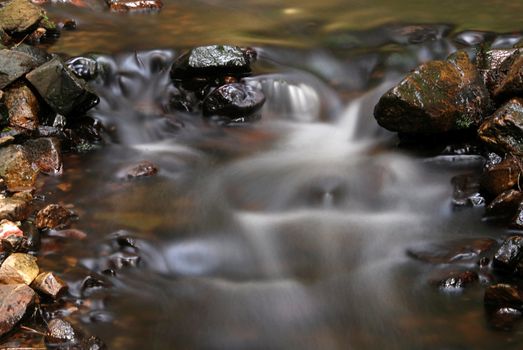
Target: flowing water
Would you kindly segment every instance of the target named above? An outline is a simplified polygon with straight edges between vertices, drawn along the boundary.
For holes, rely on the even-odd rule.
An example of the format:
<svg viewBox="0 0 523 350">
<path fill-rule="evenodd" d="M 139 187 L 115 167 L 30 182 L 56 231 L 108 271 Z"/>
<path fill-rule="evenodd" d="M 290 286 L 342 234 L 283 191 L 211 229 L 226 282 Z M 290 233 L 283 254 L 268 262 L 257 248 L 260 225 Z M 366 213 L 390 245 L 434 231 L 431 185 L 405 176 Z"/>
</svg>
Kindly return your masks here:
<svg viewBox="0 0 523 350">
<path fill-rule="evenodd" d="M 110 349 L 467 349 L 520 348 L 523 335 L 519 328 L 507 333 L 489 329 L 483 310 L 483 286 L 480 282 L 461 293 L 442 292 L 428 283 L 435 271 L 446 269 L 409 258 L 407 249 L 429 243 L 475 238 L 502 238 L 503 230 L 481 221 L 483 208 L 453 208 L 451 178 L 458 174 L 479 172 L 483 161 L 475 156 L 439 156 L 433 151 L 428 157 L 397 149 L 395 136 L 379 128 L 371 115 L 378 98 L 406 72 L 424 61 L 446 57 L 450 52 L 488 36 L 498 48 L 518 42 L 522 4 L 483 0 L 474 2 L 365 1 L 281 2 L 268 0 L 234 1 L 166 1 L 160 14 L 115 15 L 102 11 L 100 2 L 83 2 L 84 9 L 64 4 L 47 5 L 53 15 L 77 18 L 79 30 L 65 33 L 50 49 L 72 55 L 90 51 L 103 52 L 97 59 L 109 68 L 93 85 L 102 102 L 89 113 L 113 131 L 104 149 L 66 157 L 64 175 L 46 179 L 46 199 L 73 203 L 81 219 L 74 225 L 88 234 L 86 241 L 60 240 L 60 251 L 41 257 L 42 264 L 58 268 L 71 285 L 71 294 L 81 295 L 78 284 L 88 271 L 104 272 L 115 258 L 140 256 L 140 263 L 104 277 L 112 287 L 91 292 L 85 306 L 71 317 L 107 342 Z M 260 121 L 243 127 L 223 128 L 205 123 L 200 117 L 165 109 L 174 91 L 167 75 L 172 62 L 183 47 L 217 42 L 255 45 L 260 55 L 249 83 L 262 88 L 267 98 Z M 121 168 L 140 160 L 149 160 L 161 168 L 157 176 L 136 181 L 122 180 L 118 175 Z M 137 248 L 114 247 L 115 236 L 134 236 Z M 466 259 L 451 268 L 471 268 L 476 263 Z M 415 26 L 397 23 L 426 23 Z"/>
</svg>

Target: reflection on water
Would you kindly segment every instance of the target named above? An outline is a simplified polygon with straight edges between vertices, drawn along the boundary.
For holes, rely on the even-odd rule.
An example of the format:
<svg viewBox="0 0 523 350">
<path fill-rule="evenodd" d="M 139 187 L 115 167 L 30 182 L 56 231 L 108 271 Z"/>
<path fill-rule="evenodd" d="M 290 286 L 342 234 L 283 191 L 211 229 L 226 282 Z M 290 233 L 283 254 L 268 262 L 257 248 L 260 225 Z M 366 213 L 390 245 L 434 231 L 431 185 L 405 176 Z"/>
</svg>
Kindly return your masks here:
<svg viewBox="0 0 523 350">
<path fill-rule="evenodd" d="M 96 153 L 69 157 L 63 179 L 72 183 L 73 192 L 53 196 L 76 205 L 83 217 L 77 226 L 89 232 L 88 248 L 71 245 L 67 253 L 80 257 L 82 265 L 100 272 L 110 266 L 111 252 L 106 238 L 121 230 L 137 239 L 137 250 L 143 262 L 137 268 L 120 269 L 112 280 L 111 298 L 104 299 L 97 311 L 111 316 L 88 318 L 89 327 L 114 349 L 464 349 L 492 348 L 500 344 L 515 348 L 522 335 L 493 333 L 484 325 L 481 286 L 477 284 L 462 294 L 450 295 L 440 293 L 426 283 L 432 267 L 408 258 L 405 251 L 413 245 L 456 238 L 495 237 L 500 233 L 480 222 L 481 209 L 450 210 L 450 176 L 464 171 L 477 172 L 477 162 L 447 167 L 445 162 L 428 162 L 390 150 L 392 135 L 378 128 L 371 114 L 378 97 L 408 70 L 428 59 L 444 57 L 460 43 L 441 37 L 450 33 L 447 26 L 426 26 L 431 35 L 409 39 L 413 27 L 381 27 L 359 38 L 382 40 L 384 31 L 404 34 L 387 37 L 388 42 L 332 52 L 324 48 L 311 49 L 317 39 L 356 12 L 372 24 L 364 10 L 368 5 L 353 1 L 334 13 L 335 1 L 330 4 L 257 1 L 224 4 L 210 1 L 166 3 L 163 13 L 149 17 L 117 17 L 109 24 L 105 13 L 93 19 L 83 10 L 57 7 L 55 11 L 72 11 L 85 20 L 86 33 L 66 34 L 54 49 L 69 51 L 99 49 L 108 51 L 140 46 L 146 35 L 145 46 L 178 46 L 207 41 L 252 41 L 255 27 L 279 28 L 285 15 L 317 19 L 310 42 L 304 44 L 283 32 L 281 37 L 259 35 L 257 42 L 285 43 L 286 47 L 262 47 L 256 74 L 246 82 L 260 87 L 268 97 L 259 124 L 229 129 L 206 124 L 197 116 L 168 109 L 168 102 L 176 92 L 168 80 L 168 70 L 177 52 L 161 50 L 97 57 L 106 68 L 104 77 L 92 84 L 101 96 L 101 103 L 89 113 L 116 129 L 115 143 Z M 144 159 L 154 162 L 160 169 L 158 176 L 137 181 L 122 181 L 116 175 L 123 166 Z M 382 13 L 383 9 L 403 5 L 398 1 L 374 7 L 380 23 L 408 16 L 421 5 L 411 4 L 401 12 Z M 442 21 L 449 10 L 440 2 L 437 11 L 424 10 L 422 19 Z M 127 21 L 128 36 L 113 28 Z M 329 24 L 312 14 L 322 8 Z M 471 11 L 468 20 L 481 20 L 477 11 Z M 150 27 L 162 28 L 160 35 L 149 33 Z M 498 28 L 485 21 L 485 29 Z M 508 10 L 495 5 L 496 12 Z M 227 7 L 228 17 L 220 16 Z"/>
</svg>

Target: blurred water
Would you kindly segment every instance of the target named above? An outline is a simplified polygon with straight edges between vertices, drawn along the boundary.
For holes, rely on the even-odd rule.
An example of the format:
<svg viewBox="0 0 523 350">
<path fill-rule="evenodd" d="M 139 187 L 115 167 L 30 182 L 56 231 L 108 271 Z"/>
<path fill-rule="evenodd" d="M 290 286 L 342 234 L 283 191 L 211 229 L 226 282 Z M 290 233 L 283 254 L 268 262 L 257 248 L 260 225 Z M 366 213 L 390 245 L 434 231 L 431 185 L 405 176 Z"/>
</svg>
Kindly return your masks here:
<svg viewBox="0 0 523 350">
<path fill-rule="evenodd" d="M 353 35 L 355 46 L 315 47 L 314 41 L 305 45 L 264 45 L 257 48 L 261 55 L 253 76 L 245 81 L 262 89 L 267 97 L 260 122 L 240 128 L 222 128 L 205 123 L 199 116 L 168 109 L 169 100 L 176 92 L 168 77 L 170 65 L 180 51 L 158 50 L 101 55 L 96 59 L 106 67 L 104 75 L 92 84 L 102 101 L 90 114 L 115 130 L 115 140 L 101 151 L 67 159 L 64 177 L 49 181 L 71 182 L 73 191 L 49 196 L 76 204 L 82 218 L 76 225 L 89 233 L 87 247 L 70 246 L 66 254 L 81 257 L 80 264 L 101 272 L 106 266 L 109 253 L 103 244 L 110 234 L 121 230 L 136 238 L 142 265 L 122 270 L 111 280 L 114 285 L 99 311 L 110 313 L 112 322 L 89 321 L 87 326 L 116 349 L 444 349 L 517 348 L 521 333 L 501 334 L 487 329 L 482 308 L 482 288 L 479 284 L 458 295 L 442 294 L 427 283 L 432 267 L 408 258 L 405 251 L 413 245 L 462 238 L 499 237 L 500 231 L 481 222 L 481 208 L 452 211 L 450 177 L 465 172 L 478 172 L 480 164 L 465 157 L 431 162 L 394 150 L 395 136 L 379 128 L 371 115 L 378 98 L 410 69 L 427 60 L 443 58 L 458 47 L 464 47 L 446 25 L 425 26 L 418 32 L 411 26 L 381 26 Z M 154 162 L 161 169 L 156 177 L 128 182 L 117 178 L 119 168 L 143 159 Z M 158 21 L 175 11 L 180 20 L 192 13 L 177 13 L 189 4 L 168 2 L 160 17 L 116 17 L 116 21 Z M 191 40 L 192 21 L 182 33 L 161 27 L 174 42 L 161 37 L 162 46 L 182 46 Z M 191 7 L 208 6 L 219 10 L 225 7 L 219 2 L 195 2 Z M 76 52 L 67 37 L 54 48 Z M 233 13 L 251 14 L 243 4 L 231 3 Z M 267 11 L 282 6 L 261 1 L 253 6 L 267 6 Z M 124 45 L 136 45 L 132 34 Z M 115 35 L 109 23 L 106 35 Z M 306 3 L 307 13 L 316 7 Z M 80 41 L 80 48 L 92 49 Z"/>
</svg>

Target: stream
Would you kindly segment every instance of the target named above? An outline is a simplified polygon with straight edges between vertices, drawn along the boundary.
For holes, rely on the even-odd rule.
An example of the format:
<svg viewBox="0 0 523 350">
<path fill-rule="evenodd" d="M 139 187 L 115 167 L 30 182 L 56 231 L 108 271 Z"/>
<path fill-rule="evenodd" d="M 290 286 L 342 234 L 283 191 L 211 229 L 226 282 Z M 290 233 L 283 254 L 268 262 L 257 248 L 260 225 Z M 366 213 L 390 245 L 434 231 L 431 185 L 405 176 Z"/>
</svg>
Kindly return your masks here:
<svg viewBox="0 0 523 350">
<path fill-rule="evenodd" d="M 520 349 L 523 339 L 521 327 L 508 332 L 492 330 L 486 320 L 482 299 L 488 275 L 464 291 L 440 291 L 429 282 L 439 270 L 472 268 L 477 261 L 468 259 L 437 266 L 411 258 L 407 250 L 437 244 L 457 245 L 460 240 L 501 239 L 506 230 L 482 221 L 483 207 L 453 205 L 453 176 L 480 173 L 484 159 L 475 155 L 441 150 L 416 150 L 397 148 L 397 136 L 379 127 L 371 114 L 379 97 L 419 63 L 443 58 L 458 49 L 474 50 L 473 46 L 488 38 L 495 47 L 510 47 L 520 39 L 522 4 L 490 0 L 455 2 L 366 1 L 280 2 L 269 0 L 233 1 L 165 1 L 161 13 L 124 15 L 105 12 L 101 2 L 86 0 L 78 7 L 58 2 L 45 5 L 51 15 L 76 19 L 78 30 L 65 32 L 48 50 L 73 55 L 95 51 L 106 69 L 91 85 L 102 101 L 88 113 L 111 131 L 103 148 L 86 153 L 65 155 L 63 175 L 46 178 L 45 200 L 73 204 L 80 217 L 73 227 L 88 233 L 85 241 L 63 240 L 46 249 L 38 264 L 58 272 L 69 283 L 71 295 L 85 295 L 80 285 L 86 271 L 94 271 L 106 285 L 94 285 L 80 311 L 69 316 L 116 349 Z M 238 127 L 219 127 L 189 113 L 172 111 L 167 107 L 175 92 L 168 73 L 173 61 L 187 47 L 214 43 L 250 45 L 258 50 L 258 60 L 247 83 L 262 89 L 267 99 L 258 122 Z M 160 167 L 156 176 L 130 181 L 120 177 L 121 169 L 144 159 Z"/>
</svg>

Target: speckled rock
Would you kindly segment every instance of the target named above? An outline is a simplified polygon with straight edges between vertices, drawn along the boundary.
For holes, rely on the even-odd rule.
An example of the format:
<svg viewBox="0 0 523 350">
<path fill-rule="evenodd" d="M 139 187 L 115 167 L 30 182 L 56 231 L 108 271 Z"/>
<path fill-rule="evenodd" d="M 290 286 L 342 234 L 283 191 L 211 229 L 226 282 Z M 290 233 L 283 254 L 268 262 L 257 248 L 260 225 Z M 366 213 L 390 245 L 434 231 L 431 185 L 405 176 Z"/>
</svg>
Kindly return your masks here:
<svg viewBox="0 0 523 350">
<path fill-rule="evenodd" d="M 0 285 L 0 336 L 11 330 L 22 318 L 30 306 L 34 303 L 35 295 L 34 291 L 31 288 L 24 284 L 4 285 Z"/>
<path fill-rule="evenodd" d="M 406 133 L 420 133 L 424 134 L 437 133 L 466 129 L 479 124 L 490 109 L 490 96 L 478 71 L 465 52 L 460 51 L 445 61 L 431 61 L 420 66 L 406 77 L 396 86 L 383 95 L 375 108 L 374 115 L 379 124 L 388 130 Z"/>
<path fill-rule="evenodd" d="M 11 145 L 0 149 L 0 176 L 4 179 L 8 189 L 15 191 L 22 189 L 28 189 L 33 188 L 39 171 L 37 167 L 32 164 L 23 146 L 19 145 Z"/>
<path fill-rule="evenodd" d="M 5 104 L 8 110 L 9 124 L 12 127 L 25 129 L 33 131 L 37 129 L 39 125 L 39 116 L 38 118 L 40 107 L 39 102 L 37 97 L 29 87 L 23 82 L 16 82 L 8 87 L 5 92 Z"/>
</svg>

